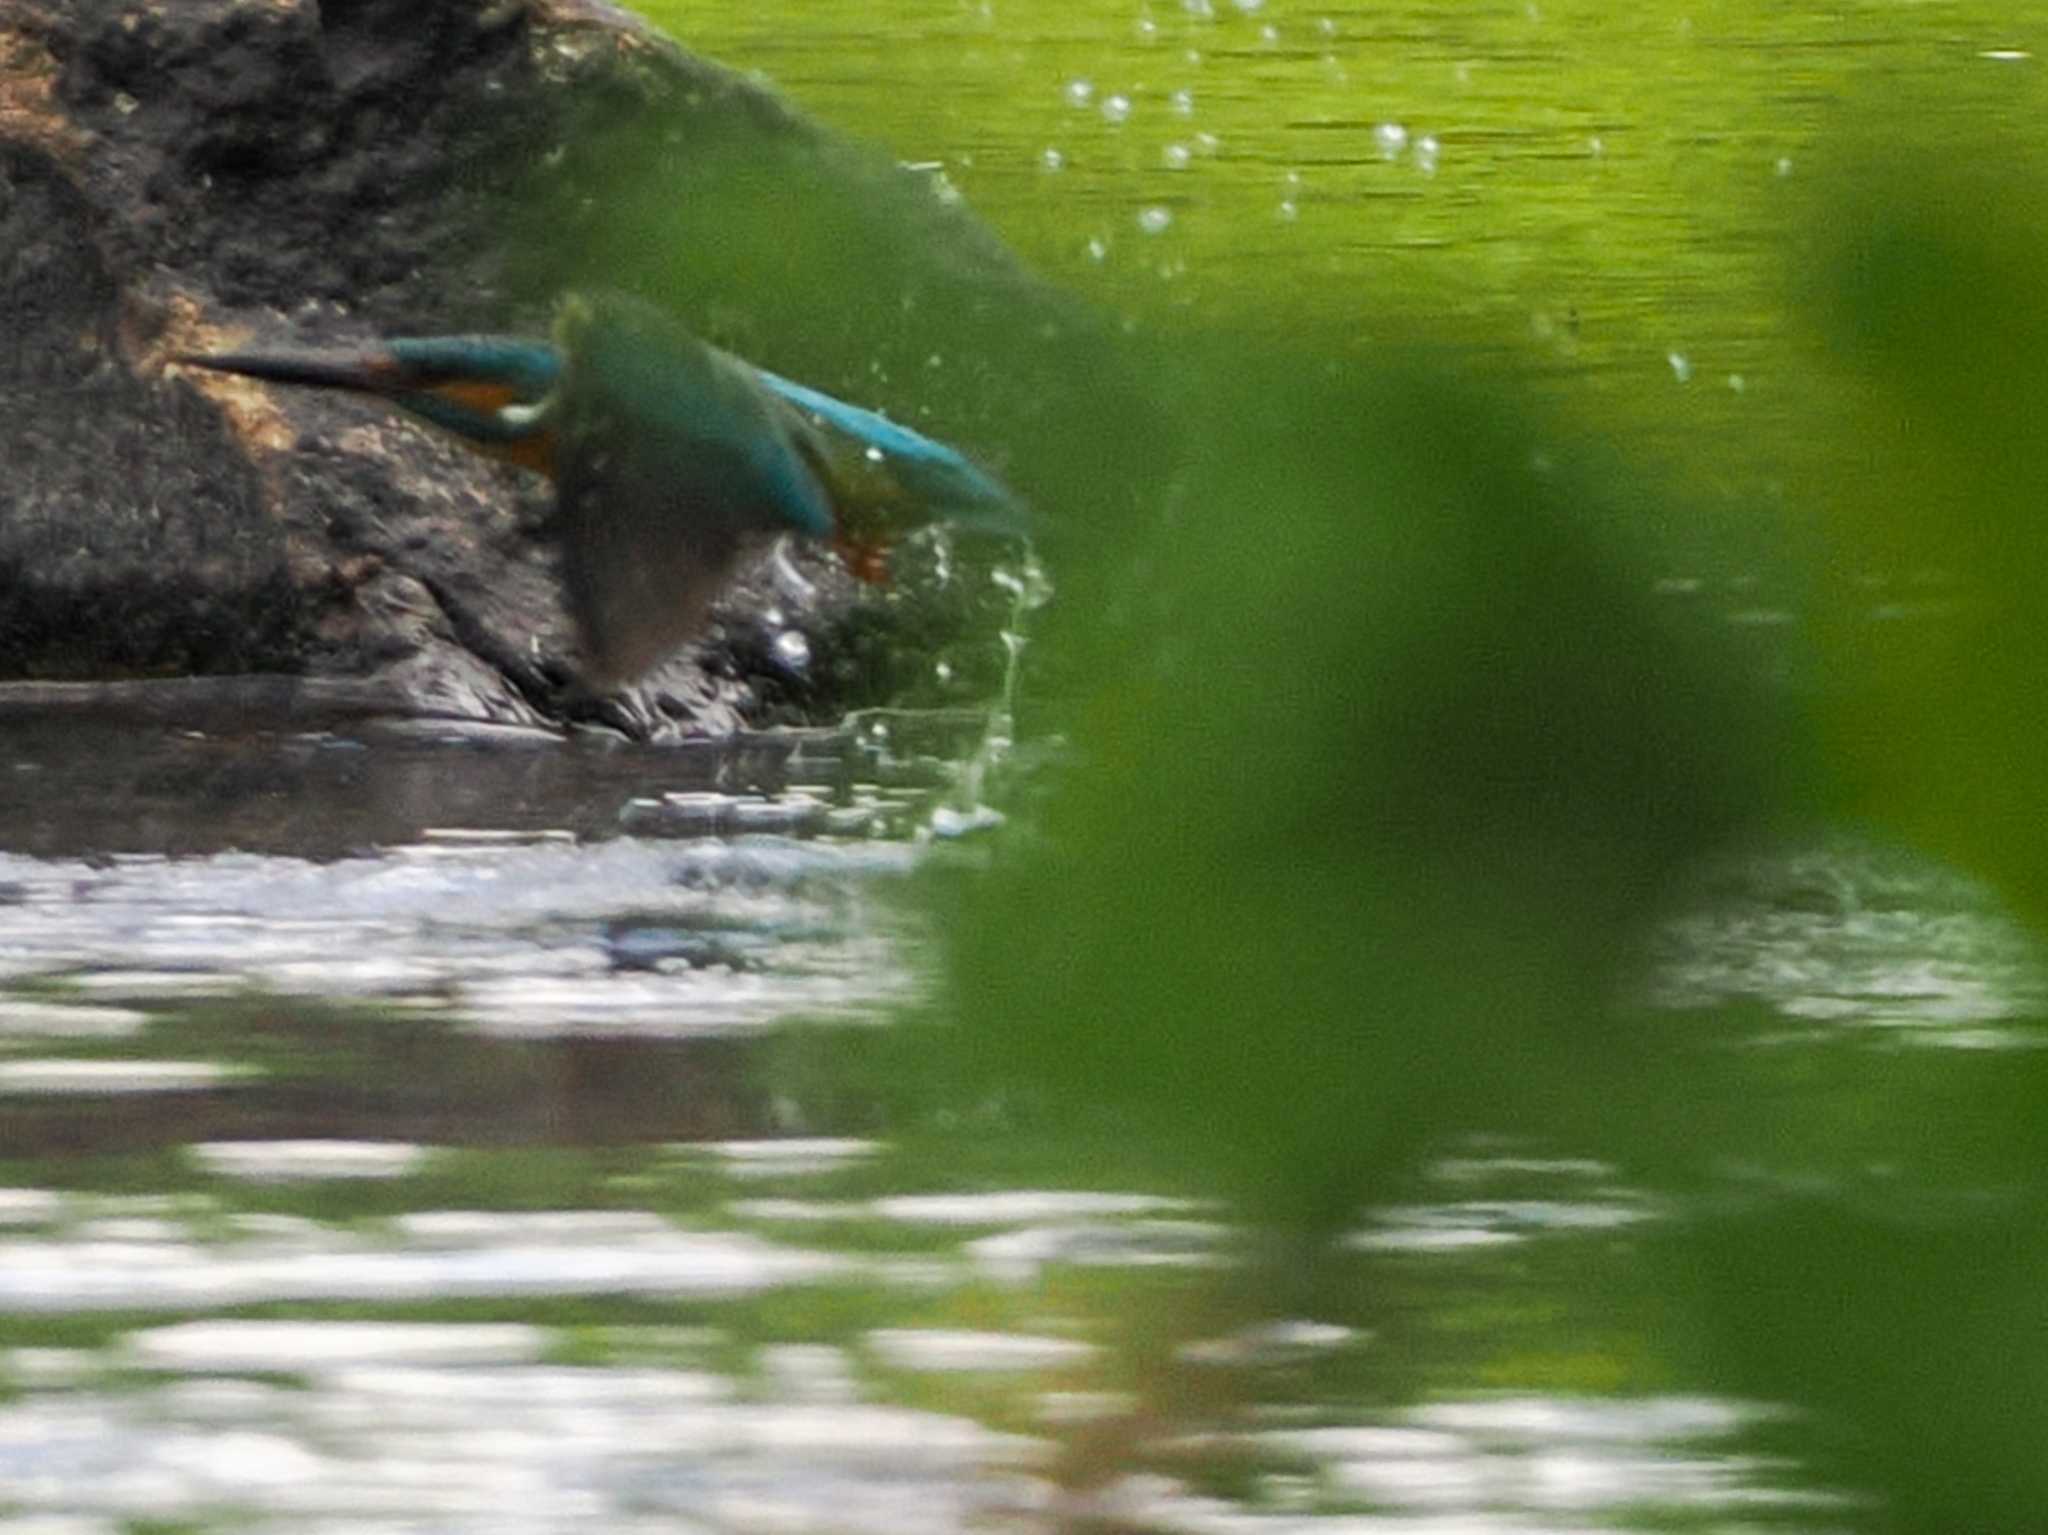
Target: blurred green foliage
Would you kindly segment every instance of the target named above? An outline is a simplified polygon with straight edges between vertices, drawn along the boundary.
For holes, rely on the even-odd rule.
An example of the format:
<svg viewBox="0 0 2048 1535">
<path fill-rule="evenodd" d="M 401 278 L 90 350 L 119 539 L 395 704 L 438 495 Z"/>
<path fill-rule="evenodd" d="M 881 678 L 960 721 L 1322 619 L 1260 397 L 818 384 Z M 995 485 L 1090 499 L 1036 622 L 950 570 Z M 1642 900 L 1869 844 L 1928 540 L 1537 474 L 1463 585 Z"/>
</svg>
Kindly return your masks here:
<svg viewBox="0 0 2048 1535">
<path fill-rule="evenodd" d="M 1296 335 L 1179 340 L 1161 371 L 1188 450 L 1161 471 L 1161 513 L 1112 558 L 1132 595 L 1058 637 L 1086 655 L 1069 712 L 1074 761 L 968 896 L 948 889 L 951 1003 L 968 1078 L 1027 1123 L 1074 1127 L 1076 1149 L 1113 1130 L 1286 1235 L 1255 1306 L 1328 1305 L 1339 1260 L 1321 1244 L 1468 1132 L 1609 1156 L 1632 1180 L 1690 1201 L 1644 1269 L 1683 1316 L 1664 1352 L 1701 1387 L 1810 1409 L 1801 1452 L 1826 1484 L 1877 1493 L 1870 1520 L 1905 1530 L 2031 1529 L 2048 1493 L 2037 1441 L 2048 1407 L 2048 1184 L 2042 1177 L 2048 1078 L 2029 1054 L 1970 1060 L 1774 1056 L 1742 1011 L 1672 1021 L 1621 1005 L 1652 932 L 1704 860 L 1822 815 L 1846 816 L 1990 879 L 2039 927 L 2048 895 L 2048 826 L 2033 779 L 2044 752 L 2043 466 L 2030 430 L 2048 363 L 2048 199 L 2010 177 L 1897 169 L 1837 177 L 1805 279 L 1850 471 L 1829 487 L 1808 667 L 1798 687 L 1768 686 L 1746 654 L 1650 595 L 1653 573 L 1589 536 L 1607 501 L 1642 491 L 1554 471 L 1511 388 L 1476 386 L 1425 360 L 1356 360 Z M 1343 1314 L 1371 1322 L 1373 1303 L 1354 1294 Z"/>
<path fill-rule="evenodd" d="M 1162 1137 L 1264 1216 L 1328 1229 L 1457 1129 L 1580 1125 L 1617 1076 L 1654 1065 L 1610 1007 L 1678 873 L 1704 852 L 1773 815 L 1779 796 L 1763 706 L 1707 647 L 1586 538 L 1577 518 L 1595 489 L 1538 468 L 1536 439 L 1504 396 L 1405 363 L 1371 371 L 1272 336 L 1183 349 L 1191 455 L 1168 473 L 1169 510 L 1143 565 L 1147 621 L 1106 626 L 1072 717 L 1076 763 L 955 930 L 957 1006 L 979 1060 L 1064 1108 L 1107 1103 L 1131 1135 Z"/>
<path fill-rule="evenodd" d="M 1770 1020 L 1729 1008 L 1666 1016 L 1630 1004 L 1661 922 L 1705 863 L 1826 815 L 1989 878 L 2038 927 L 2048 898 L 2048 820 L 2039 811 L 2043 460 L 2030 432 L 2048 333 L 2045 184 L 1994 142 L 1936 163 L 1865 147 L 1814 173 L 1803 267 L 1788 289 L 1814 348 L 1797 377 L 1780 379 L 1787 419 L 1814 428 L 1793 495 L 1826 515 L 1797 554 L 1813 598 L 1766 668 L 1708 605 L 1657 597 L 1643 544 L 1606 535 L 1648 519 L 1660 529 L 1723 516 L 1667 490 L 1663 457 L 1619 439 L 1593 470 L 1556 445 L 1599 433 L 1537 408 L 1541 359 L 1501 342 L 1485 378 L 1369 304 L 1236 329 L 1152 318 L 1133 333 L 1028 280 L 926 178 L 768 119 L 641 138 L 597 125 L 538 194 L 530 257 L 537 289 L 592 280 L 655 297 L 758 360 L 856 397 L 986 454 L 1041 506 L 1058 604 L 1035 633 L 1028 704 L 1067 758 L 1016 805 L 982 867 L 949 862 L 928 875 L 947 953 L 943 1025 L 848 1045 L 891 1105 L 876 1125 L 907 1140 L 913 1115 L 929 1162 L 1064 1184 L 1168 1168 L 1278 1235 L 1251 1305 L 1305 1310 L 1440 1343 L 1471 1291 L 1368 1290 L 1330 1239 L 1475 1132 L 1606 1159 L 1682 1214 L 1638 1249 L 1582 1249 L 1583 1273 L 1549 1277 L 1551 1377 L 1701 1388 L 1807 1409 L 1799 1450 L 1824 1482 L 1878 1495 L 1860 1514 L 1902 1530 L 2030 1529 L 2044 1505 L 2043 1079 L 2030 1054 L 1783 1052 L 1760 1047 Z M 1147 1305 L 1132 1350 L 1156 1362 L 1214 1317 Z M 1588 1329 L 1570 1305 L 1611 1294 L 1633 1331 Z M 1731 479 L 1727 435 L 1668 483 Z M 1359 334 L 1404 332 L 1415 344 L 1363 351 Z M 1412 1355 L 1387 1368 L 1406 1382 L 1435 1382 Z"/>
</svg>

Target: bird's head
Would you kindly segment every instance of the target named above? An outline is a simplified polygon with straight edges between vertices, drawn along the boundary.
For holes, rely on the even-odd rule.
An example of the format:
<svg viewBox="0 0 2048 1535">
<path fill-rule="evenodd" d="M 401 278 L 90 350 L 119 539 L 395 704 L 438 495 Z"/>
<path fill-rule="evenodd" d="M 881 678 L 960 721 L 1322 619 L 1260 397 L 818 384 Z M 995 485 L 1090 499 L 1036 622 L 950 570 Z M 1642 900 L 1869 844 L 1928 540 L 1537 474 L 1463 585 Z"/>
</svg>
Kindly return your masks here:
<svg viewBox="0 0 2048 1535">
<path fill-rule="evenodd" d="M 275 382 L 336 388 L 378 396 L 464 439 L 479 451 L 552 475 L 557 470 L 551 399 L 564 367 L 558 352 L 547 342 L 506 336 L 466 335 L 391 340 L 348 351 L 277 350 L 181 355 L 178 363 Z"/>
</svg>

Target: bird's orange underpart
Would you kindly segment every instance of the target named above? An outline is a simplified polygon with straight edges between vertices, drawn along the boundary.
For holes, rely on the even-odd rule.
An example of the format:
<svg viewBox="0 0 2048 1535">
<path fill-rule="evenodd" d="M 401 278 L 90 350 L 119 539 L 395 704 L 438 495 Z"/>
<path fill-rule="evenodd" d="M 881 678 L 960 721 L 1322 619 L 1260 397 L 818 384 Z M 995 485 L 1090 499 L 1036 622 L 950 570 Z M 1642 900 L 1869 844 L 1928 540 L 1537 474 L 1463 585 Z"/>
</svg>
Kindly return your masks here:
<svg viewBox="0 0 2048 1535">
<path fill-rule="evenodd" d="M 497 439 L 464 436 L 472 448 L 489 456 L 556 478 L 557 464 L 554 433 L 544 429 L 516 437 Z M 494 415 L 505 407 L 518 402 L 521 397 L 511 387 L 490 380 L 457 379 L 434 384 L 431 393 L 483 415 Z"/>
<path fill-rule="evenodd" d="M 859 540 L 843 534 L 833 539 L 832 546 L 852 574 L 858 579 L 871 585 L 886 586 L 890 580 L 888 546 L 884 543 Z"/>
<path fill-rule="evenodd" d="M 455 379 L 433 385 L 432 392 L 451 402 L 483 414 L 492 415 L 516 401 L 518 395 L 509 387 L 491 380 Z"/>
</svg>

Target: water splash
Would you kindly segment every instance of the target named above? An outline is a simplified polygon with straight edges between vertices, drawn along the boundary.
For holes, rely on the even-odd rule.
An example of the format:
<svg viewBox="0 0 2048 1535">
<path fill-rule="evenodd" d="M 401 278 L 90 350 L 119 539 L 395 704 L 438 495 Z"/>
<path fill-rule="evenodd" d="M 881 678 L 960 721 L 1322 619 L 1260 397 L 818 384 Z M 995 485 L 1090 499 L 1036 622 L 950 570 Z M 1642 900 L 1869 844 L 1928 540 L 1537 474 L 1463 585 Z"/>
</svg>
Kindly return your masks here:
<svg viewBox="0 0 2048 1535">
<path fill-rule="evenodd" d="M 1053 582 L 1034 551 L 1028 544 L 1016 564 L 997 567 L 990 579 L 1011 595 L 1010 612 L 999 634 L 1007 656 L 998 697 L 989 707 L 979 743 L 962 763 L 949 793 L 937 808 L 930 828 L 935 835 L 956 836 L 1000 822 L 1001 816 L 985 800 L 989 777 L 1007 758 L 1014 744 L 1015 707 L 1027 645 L 1029 614 L 1044 606 L 1054 594 Z"/>
</svg>

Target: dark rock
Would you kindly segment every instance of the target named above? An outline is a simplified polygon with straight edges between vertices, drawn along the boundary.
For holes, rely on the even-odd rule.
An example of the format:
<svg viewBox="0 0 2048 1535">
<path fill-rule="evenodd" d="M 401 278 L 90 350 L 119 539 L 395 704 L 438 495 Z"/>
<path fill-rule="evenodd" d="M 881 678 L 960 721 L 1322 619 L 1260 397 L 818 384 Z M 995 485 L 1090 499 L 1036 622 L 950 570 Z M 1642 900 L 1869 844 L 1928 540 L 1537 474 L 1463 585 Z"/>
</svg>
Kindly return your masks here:
<svg viewBox="0 0 2048 1535">
<path fill-rule="evenodd" d="M 1008 473 L 1088 404 L 1060 381 L 1104 335 L 1071 306 L 1027 279 L 987 233 L 920 176 L 834 142 L 759 89 L 592 0 L 14 0 L 0 16 L 0 678 L 52 680 L 269 673 L 361 680 L 405 711 L 519 725 L 589 722 L 644 737 L 730 731 L 746 721 L 818 720 L 881 702 L 957 703 L 988 696 L 1008 601 L 975 558 L 905 550 L 891 589 L 861 592 L 830 557 L 801 549 L 742 578 L 703 640 L 624 693 L 600 699 L 584 689 L 545 534 L 549 489 L 367 402 L 164 370 L 166 355 L 235 344 L 482 330 L 545 331 L 556 290 L 593 281 L 642 291 L 758 360 L 951 437 Z"/>
</svg>

